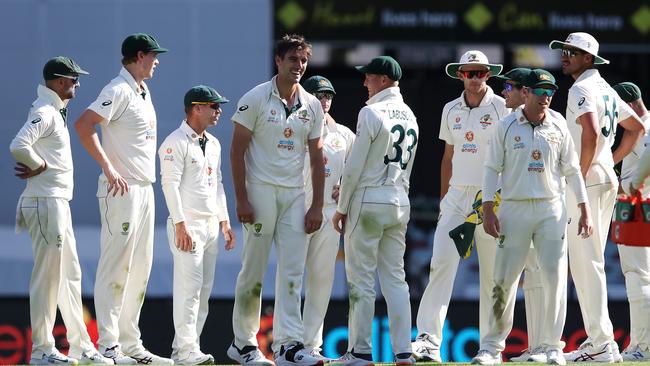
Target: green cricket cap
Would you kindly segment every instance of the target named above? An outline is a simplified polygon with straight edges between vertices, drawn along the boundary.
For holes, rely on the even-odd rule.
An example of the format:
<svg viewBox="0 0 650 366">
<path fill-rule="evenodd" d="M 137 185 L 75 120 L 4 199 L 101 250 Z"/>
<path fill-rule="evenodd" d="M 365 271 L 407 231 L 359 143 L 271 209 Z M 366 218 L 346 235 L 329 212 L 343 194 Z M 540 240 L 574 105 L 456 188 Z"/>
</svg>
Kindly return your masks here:
<svg viewBox="0 0 650 366">
<path fill-rule="evenodd" d="M 137 33 L 129 35 L 125 38 L 122 44 L 121 50 L 123 57 L 132 57 L 137 55 L 138 51 L 147 52 L 154 52 L 163 53 L 168 51 L 168 49 L 160 47 L 160 46 L 154 37 L 148 34 L 142 33 Z"/>
<path fill-rule="evenodd" d="M 528 76 L 524 79 L 523 86 L 531 88 L 535 88 L 547 85 L 551 86 L 555 89 L 558 89 L 555 78 L 551 73 L 546 70 L 542 69 L 534 69 L 529 72 Z"/>
<path fill-rule="evenodd" d="M 521 85 L 523 85 L 525 79 L 532 70 L 528 68 L 514 68 L 506 73 L 501 75 L 494 76 L 494 78 L 504 81 L 504 82 L 508 81 L 512 81 Z"/>
<path fill-rule="evenodd" d="M 226 103 L 230 101 L 222 96 L 213 88 L 208 86 L 202 85 L 192 87 L 185 95 L 184 98 L 184 104 L 186 108 L 194 104 L 211 103 Z"/>
<path fill-rule="evenodd" d="M 89 75 L 89 73 L 81 68 L 75 61 L 70 58 L 62 56 L 57 56 L 47 61 L 43 69 L 43 74 L 44 80 L 50 80 L 55 79 L 59 77 L 63 77 L 68 76 L 75 77 L 79 75 Z"/>
<path fill-rule="evenodd" d="M 396 81 L 400 80 L 402 76 L 402 72 L 401 68 L 399 64 L 396 60 L 389 56 L 379 56 L 371 60 L 371 62 L 366 65 L 362 66 L 358 66 L 354 67 L 360 72 L 370 74 L 384 75 L 388 76 L 391 80 Z"/>
<path fill-rule="evenodd" d="M 336 93 L 331 82 L 326 78 L 322 76 L 317 75 L 311 77 L 307 79 L 303 82 L 303 87 L 306 91 L 310 93 L 321 92 L 327 92 L 335 95 Z"/>
<path fill-rule="evenodd" d="M 613 88 L 618 94 L 624 102 L 629 103 L 637 100 L 641 98 L 641 92 L 639 87 L 635 84 L 631 82 L 623 82 L 613 86 Z"/>
</svg>

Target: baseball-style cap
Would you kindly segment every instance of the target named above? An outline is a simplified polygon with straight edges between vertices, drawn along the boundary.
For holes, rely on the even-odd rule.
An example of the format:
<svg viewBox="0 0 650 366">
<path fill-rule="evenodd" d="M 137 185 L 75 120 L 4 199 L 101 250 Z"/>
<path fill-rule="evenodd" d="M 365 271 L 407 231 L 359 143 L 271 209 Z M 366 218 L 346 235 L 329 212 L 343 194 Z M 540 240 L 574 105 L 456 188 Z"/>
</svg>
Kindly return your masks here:
<svg viewBox="0 0 650 366">
<path fill-rule="evenodd" d="M 631 82 L 623 82 L 613 86 L 613 88 L 618 94 L 624 102 L 629 103 L 637 100 L 641 98 L 641 92 L 639 87 L 635 84 Z"/>
<path fill-rule="evenodd" d="M 229 102 L 229 100 L 220 95 L 214 88 L 208 86 L 202 85 L 192 87 L 185 95 L 184 98 L 184 104 L 186 108 L 194 104 L 211 103 L 225 103 Z"/>
<path fill-rule="evenodd" d="M 534 69 L 529 72 L 528 76 L 524 79 L 523 86 L 531 88 L 535 88 L 547 85 L 551 86 L 555 89 L 558 89 L 555 78 L 551 73 L 543 69 Z"/>
<path fill-rule="evenodd" d="M 561 49 L 568 45 L 589 53 L 594 56 L 593 64 L 609 64 L 610 61 L 598 56 L 599 44 L 597 40 L 590 34 L 583 32 L 576 32 L 568 35 L 568 36 L 564 42 L 556 40 L 551 41 L 549 45 L 549 49 Z"/>
<path fill-rule="evenodd" d="M 321 92 L 327 92 L 331 93 L 335 95 L 336 93 L 331 82 L 326 78 L 318 75 L 310 77 L 303 82 L 303 87 L 306 91 L 310 93 Z"/>
<path fill-rule="evenodd" d="M 160 47 L 160 46 L 153 36 L 143 33 L 136 33 L 130 35 L 125 38 L 122 44 L 121 52 L 124 57 L 132 57 L 137 55 L 138 51 L 149 52 L 154 52 L 163 53 L 168 51 L 168 49 Z"/>
<path fill-rule="evenodd" d="M 487 56 L 483 52 L 476 50 L 471 50 L 464 53 L 461 57 L 458 63 L 451 63 L 447 64 L 445 70 L 446 74 L 452 78 L 458 79 L 456 73 L 462 66 L 467 65 L 482 65 L 487 67 L 491 73 L 491 76 L 495 76 L 501 73 L 503 66 L 499 64 L 493 64 L 489 63 Z"/>
<path fill-rule="evenodd" d="M 364 66 L 354 66 L 358 71 L 362 73 L 382 75 L 388 76 L 391 80 L 396 81 L 400 80 L 402 76 L 402 71 L 400 66 L 398 62 L 393 58 L 389 56 L 380 56 L 372 59 L 371 62 Z"/>
<path fill-rule="evenodd" d="M 63 77 L 68 76 L 75 77 L 79 75 L 89 75 L 89 73 L 81 68 L 75 61 L 70 58 L 62 56 L 57 56 L 47 61 L 43 69 L 43 76 L 45 80 L 50 80 L 55 79 L 59 77 Z"/>
<path fill-rule="evenodd" d="M 504 81 L 512 81 L 519 84 L 523 85 L 525 79 L 532 70 L 528 68 L 515 68 L 511 70 L 504 74 L 495 76 L 495 78 Z"/>
</svg>

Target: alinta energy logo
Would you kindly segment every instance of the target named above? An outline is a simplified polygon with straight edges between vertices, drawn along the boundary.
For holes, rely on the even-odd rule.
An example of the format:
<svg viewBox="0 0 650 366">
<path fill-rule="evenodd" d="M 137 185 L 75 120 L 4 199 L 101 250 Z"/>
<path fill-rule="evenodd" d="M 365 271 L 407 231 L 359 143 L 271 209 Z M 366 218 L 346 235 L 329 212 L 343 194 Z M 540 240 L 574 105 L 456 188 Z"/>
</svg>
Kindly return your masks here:
<svg viewBox="0 0 650 366">
<path fill-rule="evenodd" d="M 637 11 L 631 15 L 630 19 L 631 23 L 641 34 L 646 35 L 650 32 L 650 6 L 643 4 Z"/>
<path fill-rule="evenodd" d="M 306 19 L 306 13 L 297 1 L 290 0 L 279 8 L 277 12 L 277 18 L 280 22 L 287 30 L 291 30 L 295 28 Z"/>
<path fill-rule="evenodd" d="M 466 11 L 463 18 L 469 27 L 477 33 L 483 30 L 492 22 L 494 17 L 489 9 L 481 2 L 477 2 Z"/>
</svg>

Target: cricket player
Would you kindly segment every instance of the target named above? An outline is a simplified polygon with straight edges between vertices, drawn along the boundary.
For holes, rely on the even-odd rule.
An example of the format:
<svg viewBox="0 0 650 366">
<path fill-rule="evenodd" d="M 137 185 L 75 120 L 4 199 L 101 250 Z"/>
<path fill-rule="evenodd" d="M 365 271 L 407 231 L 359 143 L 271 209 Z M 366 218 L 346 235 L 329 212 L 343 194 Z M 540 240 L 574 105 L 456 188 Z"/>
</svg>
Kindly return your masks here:
<svg viewBox="0 0 650 366">
<path fill-rule="evenodd" d="M 155 67 L 159 64 L 157 56 L 165 51 L 151 35 L 139 33 L 127 36 L 122 45 L 122 68 L 117 77 L 104 87 L 97 98 L 81 116 L 75 124 L 81 143 L 102 169 L 98 182 L 97 197 L 99 201 L 101 224 L 101 250 L 98 264 L 94 291 L 100 350 L 105 356 L 113 359 L 116 364 L 172 364 L 173 360 L 155 355 L 144 348 L 138 323 L 153 260 L 154 198 L 152 184 L 155 180 L 156 138 L 156 116 L 149 90 L 144 81 L 153 77 Z M 97 125 L 101 126 L 102 138 L 101 144 L 96 130 Z"/>
<path fill-rule="evenodd" d="M 562 72 L 576 80 L 568 92 L 566 120 L 580 158 L 581 171 L 586 184 L 591 213 L 594 224 L 594 235 L 584 238 L 568 235 L 569 266 L 576 288 L 586 332 L 588 337 L 578 349 L 564 356 L 570 362 L 608 362 L 621 361 L 621 356 L 613 335 L 613 328 L 608 314 L 606 281 L 604 267 L 604 251 L 617 193 L 618 180 L 613 168 L 615 163 L 622 160 L 634 147 L 644 131 L 641 121 L 600 75 L 594 65 L 609 64 L 608 60 L 598 56 L 599 44 L 591 34 L 579 32 L 570 34 L 564 42 L 554 40 L 548 45 L 552 49 L 561 49 Z M 576 232 L 579 214 L 575 195 L 569 191 L 566 196 L 568 211 L 568 233 Z M 611 150 L 618 123 L 626 129 L 617 150 L 612 154 Z"/>
<path fill-rule="evenodd" d="M 468 214 L 473 211 L 472 205 L 481 187 L 481 176 L 486 150 L 486 144 L 494 129 L 496 123 L 509 113 L 503 98 L 496 95 L 486 82 L 491 76 L 499 75 L 503 66 L 489 63 L 488 59 L 481 51 L 472 50 L 463 54 L 458 63 L 451 63 L 446 66 L 447 76 L 463 81 L 464 89 L 460 97 L 446 104 L 443 108 L 439 138 L 446 142 L 441 167 L 440 215 L 434 237 L 429 282 L 422 297 L 417 316 L 417 337 L 413 345 L 413 353 L 417 360 L 441 362 L 440 347 L 442 343 L 442 330 L 450 300 L 459 260 L 457 251 L 449 232 L 464 222 Z M 495 247 L 495 240 L 485 233 L 482 226 L 478 225 L 475 230 L 476 248 L 479 256 L 480 292 L 480 307 L 479 322 L 480 334 L 484 335 L 487 329 L 487 319 L 491 295 L 491 288 Z"/>
<path fill-rule="evenodd" d="M 161 184 L 170 214 L 167 223 L 167 233 L 174 264 L 173 308 L 175 336 L 172 346 L 172 358 L 176 364 L 196 365 L 214 363 L 214 357 L 200 351 L 200 336 L 208 314 L 208 302 L 212 288 L 218 251 L 218 234 L 220 229 L 225 240 L 225 250 L 231 250 L 234 246 L 234 235 L 230 226 L 221 171 L 221 146 L 217 138 L 205 130 L 216 125 L 221 114 L 220 104 L 229 102 L 212 87 L 200 85 L 192 88 L 184 95 L 186 118 L 179 127 L 166 138 L 158 150 L 161 164 Z"/>
<path fill-rule="evenodd" d="M 542 307 L 544 313 L 540 343 L 546 350 L 546 360 L 548 364 L 562 365 L 567 364 L 562 352 L 563 344 L 561 338 L 566 316 L 566 281 L 567 261 L 565 240 L 567 219 L 564 201 L 565 180 L 577 196 L 580 215 L 577 234 L 586 237 L 593 230 L 583 181 L 578 160 L 566 122 L 559 114 L 548 113 L 552 97 L 558 89 L 554 76 L 545 70 L 536 69 L 529 72 L 523 83 L 524 106 L 499 122 L 496 132 L 489 144 L 484 173 L 483 192 L 484 225 L 485 232 L 499 240 L 495 257 L 491 309 L 489 316 L 489 330 L 482 338 L 479 352 L 472 360 L 473 364 L 491 365 L 501 363 L 501 353 L 505 347 L 505 341 L 512 328 L 518 279 L 526 263 L 532 241 L 541 273 L 544 297 Z M 501 202 L 498 219 L 494 211 L 494 198 L 500 174 L 502 179 Z M 569 231 L 568 236 L 577 235 Z"/>
<path fill-rule="evenodd" d="M 234 341 L 227 351 L 228 357 L 243 365 L 273 365 L 272 361 L 266 359 L 258 348 L 257 335 L 260 322 L 262 280 L 266 270 L 272 242 L 276 244 L 277 262 L 272 348 L 276 365 L 322 365 L 323 361 L 311 355 L 304 345 L 304 330 L 300 307 L 303 276 L 307 253 L 307 235 L 320 229 L 322 222 L 324 171 L 321 136 L 324 122 L 323 110 L 318 100 L 302 88 L 299 82 L 306 69 L 311 53 L 311 46 L 301 35 L 286 35 L 275 44 L 275 62 L 278 72 L 271 80 L 255 87 L 242 97 L 232 118 L 234 129 L 231 147 L 231 166 L 237 202 L 237 216 L 243 226 L 244 244 L 241 270 L 237 279 L 233 317 Z M 307 149 L 309 154 L 313 192 L 311 206 L 306 211 L 303 172 Z"/>
<path fill-rule="evenodd" d="M 336 93 L 332 84 L 327 78 L 317 75 L 309 78 L 302 83 L 306 91 L 314 95 L 320 102 L 325 114 L 325 120 L 322 134 L 324 166 L 324 196 L 323 223 L 319 229 L 308 236 L 308 246 L 305 281 L 305 295 L 303 312 L 304 332 L 304 343 L 307 350 L 316 358 L 330 361 L 321 354 L 323 324 L 324 318 L 327 310 L 333 284 L 336 260 L 339 248 L 340 235 L 330 222 L 335 212 L 338 198 L 340 180 L 345 162 L 351 150 L 355 135 L 350 129 L 336 122 L 329 113 Z M 310 206 L 313 188 L 310 180 L 311 172 L 309 165 L 305 163 L 304 177 L 306 185 L 306 205 Z"/>
<path fill-rule="evenodd" d="M 405 234 L 410 215 L 409 180 L 417 148 L 419 130 L 416 118 L 409 107 L 403 100 L 399 87 L 402 71 L 397 61 L 388 56 L 378 56 L 366 65 L 356 67 L 358 71 L 365 74 L 364 85 L 367 89 L 369 99 L 359 113 L 357 125 L 357 136 L 349 157 L 344 168 L 337 211 L 334 215 L 333 222 L 337 231 L 344 234 L 345 260 L 350 302 L 348 352 L 335 362 L 339 364 L 359 366 L 372 364 L 372 327 L 376 297 L 374 288 L 375 272 L 378 272 L 379 280 L 383 295 L 387 302 L 391 344 L 397 365 L 413 364 L 410 340 L 411 318 L 409 291 L 404 268 Z"/>
<path fill-rule="evenodd" d="M 27 121 L 11 142 L 10 151 L 17 161 L 16 176 L 26 180 L 27 184 L 18 201 L 16 231 L 28 230 L 31 238 L 34 263 L 30 284 L 30 312 L 32 347 L 30 364 L 113 364 L 112 360 L 104 357 L 96 350 L 88 334 L 83 318 L 81 291 L 81 272 L 72 225 L 69 203 L 73 196 L 73 165 L 67 121 L 67 103 L 74 97 L 79 86 L 79 75 L 89 75 L 73 59 L 59 56 L 47 61 L 43 69 L 44 85 L 38 85 L 37 98 L 32 104 Z M 70 347 L 68 356 L 63 355 L 55 347 L 55 341 L 52 333 L 56 317 L 57 303 L 66 327 Z"/>
<path fill-rule="evenodd" d="M 625 277 L 627 294 L 630 310 L 630 340 L 629 345 L 622 353 L 623 361 L 650 361 L 650 251 L 650 247 L 641 247 L 618 245 L 621 268 Z M 641 92 L 638 86 L 630 82 L 625 82 L 612 86 L 624 102 L 628 104 L 640 118 L 644 125 L 646 132 L 650 126 L 650 116 L 641 97 Z M 630 184 L 637 169 L 638 161 L 650 142 L 647 133 L 644 140 L 636 145 L 633 151 L 623 159 L 621 175 L 621 188 L 625 194 L 631 195 Z M 645 180 L 641 191 L 644 198 L 648 198 L 650 194 L 648 181 Z"/>
</svg>

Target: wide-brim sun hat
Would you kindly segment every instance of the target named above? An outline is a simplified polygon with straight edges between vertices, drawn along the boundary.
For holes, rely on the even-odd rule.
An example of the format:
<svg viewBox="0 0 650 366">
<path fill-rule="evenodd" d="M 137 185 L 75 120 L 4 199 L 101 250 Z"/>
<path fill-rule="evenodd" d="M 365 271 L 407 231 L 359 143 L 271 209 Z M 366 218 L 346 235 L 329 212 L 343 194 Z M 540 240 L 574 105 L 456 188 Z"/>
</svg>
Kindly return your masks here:
<svg viewBox="0 0 650 366">
<path fill-rule="evenodd" d="M 562 49 L 566 46 L 570 46 L 581 50 L 594 56 L 593 64 L 597 65 L 602 64 L 608 64 L 611 62 L 598 55 L 599 47 L 598 41 L 590 34 L 583 32 L 576 32 L 568 35 L 565 41 L 554 40 L 549 43 L 549 49 Z"/>
<path fill-rule="evenodd" d="M 457 63 L 450 63 L 446 65 L 445 70 L 447 75 L 452 78 L 458 79 L 458 76 L 456 74 L 462 66 L 469 65 L 480 65 L 484 66 L 488 68 L 492 76 L 499 75 L 503 69 L 503 66 L 500 64 L 491 64 L 488 60 L 487 56 L 483 52 L 476 50 L 472 50 L 465 52 Z"/>
</svg>

